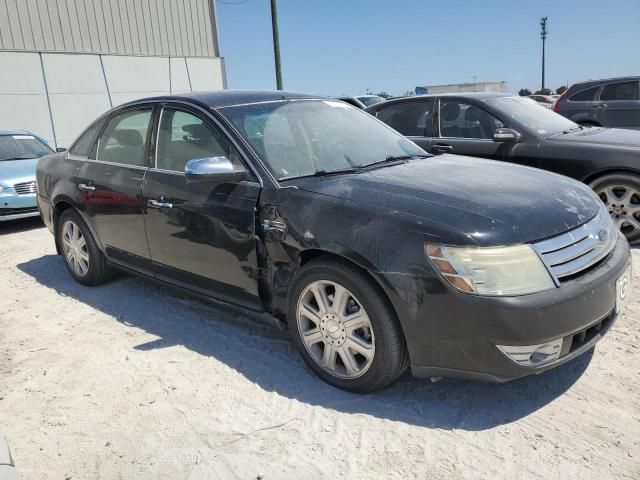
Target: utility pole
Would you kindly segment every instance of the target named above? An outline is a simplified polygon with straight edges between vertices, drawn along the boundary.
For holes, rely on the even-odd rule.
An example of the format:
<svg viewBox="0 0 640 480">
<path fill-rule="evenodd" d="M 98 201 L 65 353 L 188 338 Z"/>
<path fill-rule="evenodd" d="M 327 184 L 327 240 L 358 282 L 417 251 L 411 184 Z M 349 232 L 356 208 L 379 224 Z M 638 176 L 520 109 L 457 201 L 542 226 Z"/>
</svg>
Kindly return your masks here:
<svg viewBox="0 0 640 480">
<path fill-rule="evenodd" d="M 278 23 L 277 12 L 276 0 L 271 0 L 271 7 L 272 29 L 273 35 L 274 57 L 275 62 L 276 82 L 278 90 L 283 90 L 281 67 L 280 51 L 279 38 Z"/>
<path fill-rule="evenodd" d="M 545 43 L 548 31 L 547 30 L 547 25 L 548 17 L 541 17 L 540 23 L 541 29 L 540 34 L 542 41 L 542 85 L 541 87 L 543 91 L 545 88 Z"/>
</svg>

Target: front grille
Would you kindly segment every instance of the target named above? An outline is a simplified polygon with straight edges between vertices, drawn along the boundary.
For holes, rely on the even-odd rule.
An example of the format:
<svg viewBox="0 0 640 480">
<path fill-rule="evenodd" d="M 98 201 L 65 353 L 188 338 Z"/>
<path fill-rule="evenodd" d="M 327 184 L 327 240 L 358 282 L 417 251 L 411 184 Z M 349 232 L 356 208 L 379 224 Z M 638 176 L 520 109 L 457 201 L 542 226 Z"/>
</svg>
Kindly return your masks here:
<svg viewBox="0 0 640 480">
<path fill-rule="evenodd" d="M 14 188 L 15 192 L 19 195 L 27 195 L 36 193 L 36 181 L 31 181 L 29 182 L 25 182 L 14 184 Z"/>
<path fill-rule="evenodd" d="M 613 250 L 617 239 L 617 232 L 611 219 L 606 210 L 601 209 L 597 215 L 590 221 L 572 230 L 552 238 L 532 244 L 533 247 L 538 253 L 553 276 L 558 286 L 560 281 L 584 273 L 603 259 Z"/>
<path fill-rule="evenodd" d="M 21 214 L 34 213 L 38 211 L 38 207 L 27 207 L 23 208 L 0 208 L 0 217 L 5 216 Z"/>
</svg>

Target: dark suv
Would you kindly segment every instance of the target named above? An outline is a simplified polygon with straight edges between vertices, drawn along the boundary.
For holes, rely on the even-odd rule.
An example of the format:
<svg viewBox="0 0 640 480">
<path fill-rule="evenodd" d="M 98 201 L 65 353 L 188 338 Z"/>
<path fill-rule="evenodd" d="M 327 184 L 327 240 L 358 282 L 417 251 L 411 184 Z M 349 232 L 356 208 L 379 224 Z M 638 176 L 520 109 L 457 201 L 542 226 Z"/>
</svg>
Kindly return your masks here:
<svg viewBox="0 0 640 480">
<path fill-rule="evenodd" d="M 636 76 L 595 80 L 573 84 L 558 100 L 554 106 L 554 111 L 581 125 L 586 125 L 619 128 L 640 129 L 640 97 L 639 93 L 640 77 Z"/>
</svg>

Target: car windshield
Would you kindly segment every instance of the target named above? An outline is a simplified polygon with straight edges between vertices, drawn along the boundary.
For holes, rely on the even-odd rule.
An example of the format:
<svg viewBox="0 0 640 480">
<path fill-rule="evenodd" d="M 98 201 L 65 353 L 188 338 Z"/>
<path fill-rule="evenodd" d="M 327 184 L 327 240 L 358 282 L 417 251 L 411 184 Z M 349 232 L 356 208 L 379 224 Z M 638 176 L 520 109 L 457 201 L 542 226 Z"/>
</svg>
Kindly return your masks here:
<svg viewBox="0 0 640 480">
<path fill-rule="evenodd" d="M 357 169 L 402 157 L 427 156 L 426 152 L 410 141 L 368 114 L 341 101 L 321 100 L 298 100 L 261 103 L 221 108 L 220 112 L 235 126 L 278 179 L 284 179 Z"/>
<path fill-rule="evenodd" d="M 0 136 L 0 161 L 18 160 L 38 158 L 52 153 L 52 150 L 34 136 L 26 134 L 18 134 L 14 135 L 4 135 Z"/>
<path fill-rule="evenodd" d="M 385 101 L 385 99 L 379 96 L 363 96 L 359 97 L 355 97 L 360 101 L 364 104 L 364 105 L 368 107 L 376 104 Z"/>
<path fill-rule="evenodd" d="M 541 105 L 529 98 L 519 97 L 503 97 L 485 100 L 490 105 L 507 116 L 515 120 L 519 123 L 541 135 L 550 135 L 564 132 L 579 128 L 577 124 Z"/>
</svg>

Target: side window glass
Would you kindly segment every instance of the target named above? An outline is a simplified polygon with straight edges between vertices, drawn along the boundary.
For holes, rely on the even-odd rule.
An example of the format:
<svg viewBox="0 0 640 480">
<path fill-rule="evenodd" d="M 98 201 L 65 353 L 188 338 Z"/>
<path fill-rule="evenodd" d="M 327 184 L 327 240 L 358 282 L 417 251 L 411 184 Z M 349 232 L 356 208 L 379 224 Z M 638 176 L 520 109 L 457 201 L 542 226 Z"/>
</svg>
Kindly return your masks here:
<svg viewBox="0 0 640 480">
<path fill-rule="evenodd" d="M 106 118 L 102 118 L 93 123 L 75 142 L 69 150 L 70 155 L 89 158 L 96 139 L 106 121 Z"/>
<path fill-rule="evenodd" d="M 609 101 L 616 100 L 638 100 L 638 81 L 633 81 L 631 82 L 626 82 L 609 84 L 604 87 L 599 100 L 605 100 Z"/>
<path fill-rule="evenodd" d="M 492 139 L 494 131 L 498 128 L 504 127 L 504 123 L 483 109 L 477 106 L 457 101 L 441 101 L 439 118 L 440 126 L 440 137 L 455 138 L 484 139 Z"/>
<path fill-rule="evenodd" d="M 433 107 L 433 101 L 420 101 L 418 102 L 405 102 L 388 107 L 378 112 L 377 118 L 390 126 L 400 133 L 406 136 L 411 136 L 428 137 L 432 136 L 432 130 L 431 126 Z"/>
<path fill-rule="evenodd" d="M 171 171 L 184 172 L 186 163 L 190 160 L 195 159 L 224 156 L 228 157 L 239 169 L 245 170 L 238 155 L 217 129 L 213 129 L 199 117 L 187 112 L 170 108 L 164 108 L 161 114 L 157 148 L 156 168 Z"/>
<path fill-rule="evenodd" d="M 596 86 L 582 91 L 575 94 L 570 97 L 568 101 L 594 101 L 596 94 L 600 87 Z"/>
<path fill-rule="evenodd" d="M 98 142 L 96 160 L 136 166 L 144 166 L 144 155 L 146 139 L 152 112 L 151 107 L 146 109 L 126 111 L 111 118 Z"/>
</svg>

